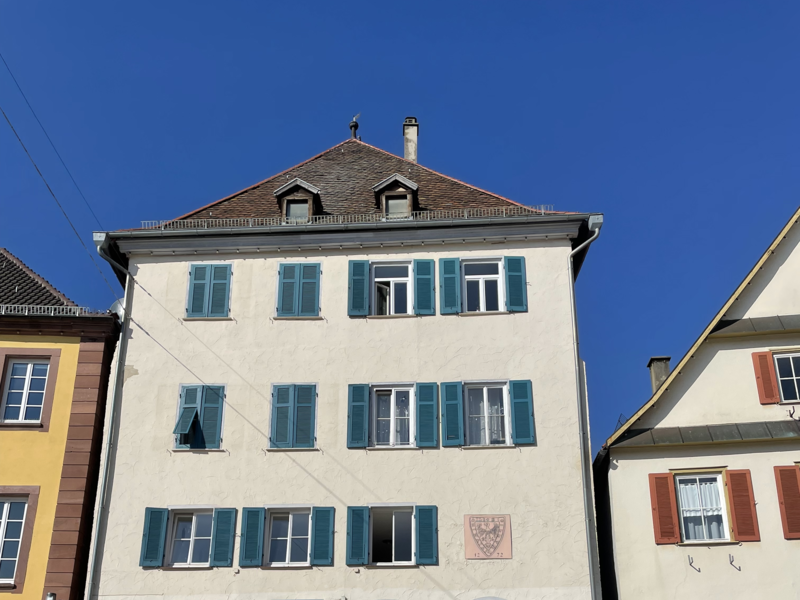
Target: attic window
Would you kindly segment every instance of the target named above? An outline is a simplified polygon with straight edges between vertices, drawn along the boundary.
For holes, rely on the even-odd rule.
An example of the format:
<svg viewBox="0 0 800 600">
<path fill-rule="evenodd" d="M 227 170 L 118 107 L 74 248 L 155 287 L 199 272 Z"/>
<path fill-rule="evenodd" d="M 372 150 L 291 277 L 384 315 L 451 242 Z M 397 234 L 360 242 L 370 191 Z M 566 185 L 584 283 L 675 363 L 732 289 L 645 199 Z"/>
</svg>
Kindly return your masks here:
<svg viewBox="0 0 800 600">
<path fill-rule="evenodd" d="M 309 216 L 309 199 L 287 199 L 286 204 L 286 219 L 293 222 L 300 221 L 306 221 Z"/>
<path fill-rule="evenodd" d="M 385 213 L 388 218 L 403 218 L 408 217 L 411 211 L 411 194 L 385 194 L 384 199 Z"/>
</svg>

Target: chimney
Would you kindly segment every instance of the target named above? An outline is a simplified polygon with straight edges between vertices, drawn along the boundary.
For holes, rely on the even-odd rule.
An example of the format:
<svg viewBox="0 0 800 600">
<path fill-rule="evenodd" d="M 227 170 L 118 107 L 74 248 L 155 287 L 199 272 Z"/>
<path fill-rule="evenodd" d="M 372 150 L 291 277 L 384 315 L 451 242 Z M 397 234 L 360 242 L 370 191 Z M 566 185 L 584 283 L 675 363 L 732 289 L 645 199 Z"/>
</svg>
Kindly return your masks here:
<svg viewBox="0 0 800 600">
<path fill-rule="evenodd" d="M 404 158 L 415 163 L 417 162 L 418 134 L 419 126 L 416 117 L 407 117 L 403 124 L 404 148 Z"/>
<path fill-rule="evenodd" d="M 655 357 L 651 357 L 647 366 L 650 371 L 650 375 L 653 393 L 655 393 L 661 386 L 667 378 L 670 372 L 670 363 L 671 357 L 667 356 L 657 356 Z"/>
</svg>

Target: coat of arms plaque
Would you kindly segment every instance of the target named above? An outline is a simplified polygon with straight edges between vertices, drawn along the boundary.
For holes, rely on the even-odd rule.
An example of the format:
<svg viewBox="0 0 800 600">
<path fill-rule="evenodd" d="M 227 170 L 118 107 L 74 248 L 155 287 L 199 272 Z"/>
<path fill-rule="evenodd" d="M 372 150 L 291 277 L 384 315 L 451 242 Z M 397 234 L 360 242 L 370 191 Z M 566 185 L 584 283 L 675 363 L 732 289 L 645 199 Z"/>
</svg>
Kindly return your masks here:
<svg viewBox="0 0 800 600">
<path fill-rule="evenodd" d="M 508 559 L 512 558 L 510 515 L 465 515 L 464 521 L 465 537 L 465 552 L 467 560 L 484 559 Z"/>
</svg>

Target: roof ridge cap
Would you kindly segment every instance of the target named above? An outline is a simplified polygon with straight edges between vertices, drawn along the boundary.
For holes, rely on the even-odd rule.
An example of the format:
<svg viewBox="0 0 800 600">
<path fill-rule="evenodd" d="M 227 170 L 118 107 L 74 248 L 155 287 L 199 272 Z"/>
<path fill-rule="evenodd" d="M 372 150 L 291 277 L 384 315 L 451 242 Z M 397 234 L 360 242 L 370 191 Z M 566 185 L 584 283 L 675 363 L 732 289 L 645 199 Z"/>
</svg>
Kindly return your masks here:
<svg viewBox="0 0 800 600">
<path fill-rule="evenodd" d="M 36 281 L 51 293 L 59 298 L 68 306 L 79 306 L 60 291 L 42 276 L 34 271 L 5 247 L 0 247 L 0 254 L 4 255 L 9 260 L 20 268 L 30 277 Z"/>
</svg>

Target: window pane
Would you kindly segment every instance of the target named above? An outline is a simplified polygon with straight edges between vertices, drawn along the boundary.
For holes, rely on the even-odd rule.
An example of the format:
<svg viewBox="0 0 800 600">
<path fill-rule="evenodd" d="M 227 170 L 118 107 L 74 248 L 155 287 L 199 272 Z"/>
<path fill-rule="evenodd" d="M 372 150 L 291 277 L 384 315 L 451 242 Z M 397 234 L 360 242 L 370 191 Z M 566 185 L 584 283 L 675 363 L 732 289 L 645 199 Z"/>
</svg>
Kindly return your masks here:
<svg viewBox="0 0 800 600">
<path fill-rule="evenodd" d="M 308 559 L 308 540 L 307 536 L 302 538 L 293 538 L 291 544 L 290 562 L 306 562 Z"/>
<path fill-rule="evenodd" d="M 464 268 L 464 272 L 466 276 L 475 275 L 495 275 L 499 274 L 499 264 L 495 262 L 493 263 L 465 263 Z"/>
<path fill-rule="evenodd" d="M 721 513 L 716 515 L 706 515 L 705 518 L 706 523 L 705 536 L 706 539 L 725 539 L 727 536 L 723 530 L 723 522 Z"/>
<path fill-rule="evenodd" d="M 289 527 L 289 515 L 282 515 L 273 517 L 272 526 L 272 538 L 284 538 L 288 537 Z"/>
<path fill-rule="evenodd" d="M 374 274 L 375 278 L 404 278 L 408 277 L 408 265 L 386 265 L 382 266 L 374 266 Z"/>
<path fill-rule="evenodd" d="M 176 533 L 176 539 L 191 539 L 191 534 L 192 520 L 188 517 L 182 517 L 177 520 Z"/>
<path fill-rule="evenodd" d="M 387 197 L 386 200 L 387 214 L 395 215 L 408 214 L 408 201 L 406 196 L 402 196 L 398 197 Z"/>
<path fill-rule="evenodd" d="M 6 579 L 11 580 L 14 576 L 16 560 L 0 560 L 0 579 Z"/>
<path fill-rule="evenodd" d="M 287 544 L 288 540 L 284 538 L 282 539 L 272 539 L 270 546 L 269 562 L 277 562 L 281 563 L 286 562 Z"/>
<path fill-rule="evenodd" d="M 292 517 L 292 537 L 308 537 L 309 514 L 307 513 L 295 513 Z"/>
<path fill-rule="evenodd" d="M 398 390 L 395 395 L 396 401 L 396 416 L 402 418 L 410 416 L 410 393 L 406 390 Z"/>
<path fill-rule="evenodd" d="M 23 394 L 22 392 L 9 392 L 7 396 L 7 405 L 18 406 L 22 404 Z"/>
<path fill-rule="evenodd" d="M 379 392 L 377 395 L 377 412 L 378 418 L 390 418 L 391 414 L 391 392 Z"/>
<path fill-rule="evenodd" d="M 468 417 L 467 424 L 467 440 L 469 445 L 477 445 L 486 443 L 485 428 L 485 420 L 483 412 L 483 388 L 469 388 L 467 391 L 467 413 Z"/>
<path fill-rule="evenodd" d="M 488 388 L 489 432 L 489 444 L 504 444 L 506 440 L 505 431 L 504 405 L 502 388 Z"/>
<path fill-rule="evenodd" d="M 188 539 L 184 540 L 180 540 L 176 539 L 173 545 L 172 563 L 183 564 L 188 562 L 190 542 Z"/>
<path fill-rule="evenodd" d="M 45 378 L 32 378 L 30 383 L 29 390 L 32 391 L 44 391 L 45 387 Z"/>
<path fill-rule="evenodd" d="M 468 312 L 480 311 L 480 282 L 476 280 L 469 280 L 466 282 L 467 296 L 467 300 L 466 304 Z"/>
<path fill-rule="evenodd" d="M 48 372 L 49 365 L 45 364 L 33 364 L 32 377 L 46 377 Z"/>
<path fill-rule="evenodd" d="M 41 416 L 41 407 L 27 407 L 25 411 L 25 415 L 24 420 L 29 421 L 39 421 Z"/>
<path fill-rule="evenodd" d="M 195 540 L 192 552 L 192 563 L 204 563 L 209 562 L 211 540 L 208 538 L 201 538 Z"/>
<path fill-rule="evenodd" d="M 407 284 L 404 282 L 397 282 L 394 286 L 394 314 L 408 314 L 407 303 Z"/>
<path fill-rule="evenodd" d="M 24 390 L 25 379 L 21 378 L 15 378 L 10 379 L 9 386 L 9 390 L 19 391 L 20 390 Z"/>
<path fill-rule="evenodd" d="M 16 559 L 17 557 L 19 546 L 19 541 L 6 541 L 3 545 L 2 554 L 0 554 L 0 558 L 9 559 Z"/>
<path fill-rule="evenodd" d="M 19 420 L 20 411 L 20 407 L 16 406 L 7 406 L 4 413 L 4 420 Z"/>
<path fill-rule="evenodd" d="M 495 311 L 499 310 L 498 280 L 484 280 L 485 306 L 485 311 Z"/>
<path fill-rule="evenodd" d="M 778 374 L 782 378 L 792 377 L 792 372 L 791 359 L 788 357 L 777 357 Z"/>
<path fill-rule="evenodd" d="M 212 514 L 208 513 L 203 514 L 198 514 L 196 517 L 196 522 L 195 537 L 211 537 L 212 518 L 213 518 Z"/>
<path fill-rule="evenodd" d="M 11 370 L 11 377 L 22 377 L 26 376 L 28 367 L 28 363 L 14 363 Z"/>
<path fill-rule="evenodd" d="M 31 392 L 28 396 L 28 400 L 27 405 L 41 406 L 43 403 L 43 392 Z"/>
<path fill-rule="evenodd" d="M 781 379 L 780 382 L 782 390 L 783 396 L 783 401 L 798 400 L 794 379 Z"/>
<path fill-rule="evenodd" d="M 800 356 L 794 356 L 796 357 L 792 357 L 792 361 L 794 369 L 794 375 L 796 378 L 800 378 Z"/>
<path fill-rule="evenodd" d="M 390 444 L 390 433 L 391 423 L 390 419 L 381 420 L 377 421 L 376 436 L 376 445 L 386 445 Z"/>
<path fill-rule="evenodd" d="M 5 535 L 5 540 L 17 540 L 21 539 L 22 525 L 22 521 L 11 521 L 7 523 Z"/>
<path fill-rule="evenodd" d="M 389 315 L 389 301 L 390 285 L 387 283 L 380 283 L 376 283 L 376 303 L 375 314 L 380 315 Z"/>
<path fill-rule="evenodd" d="M 10 505 L 8 517 L 9 520 L 22 520 L 24 517 L 26 502 L 11 502 Z"/>
<path fill-rule="evenodd" d="M 287 201 L 286 214 L 287 218 L 307 218 L 309 213 L 308 208 L 308 201 L 290 200 Z"/>
<path fill-rule="evenodd" d="M 412 536 L 411 530 L 412 522 L 412 512 L 394 512 L 394 562 L 412 561 L 412 546 L 411 542 Z"/>
<path fill-rule="evenodd" d="M 396 444 L 401 445 L 408 445 L 410 442 L 410 419 L 406 418 L 398 418 L 396 421 Z"/>
</svg>

